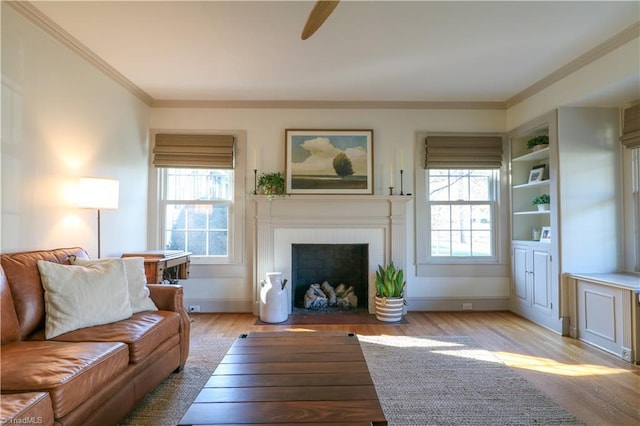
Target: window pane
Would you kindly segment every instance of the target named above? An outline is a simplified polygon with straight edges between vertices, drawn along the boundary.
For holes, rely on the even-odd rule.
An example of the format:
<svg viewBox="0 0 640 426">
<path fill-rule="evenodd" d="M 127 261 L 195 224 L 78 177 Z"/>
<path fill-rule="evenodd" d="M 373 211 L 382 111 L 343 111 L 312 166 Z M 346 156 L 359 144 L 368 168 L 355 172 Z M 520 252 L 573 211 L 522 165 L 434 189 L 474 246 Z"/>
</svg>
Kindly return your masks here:
<svg viewBox="0 0 640 426">
<path fill-rule="evenodd" d="M 432 231 L 431 234 L 431 252 L 432 256 L 450 256 L 451 251 L 450 236 L 449 231 Z"/>
<path fill-rule="evenodd" d="M 429 182 L 429 199 L 432 201 L 440 201 L 449 200 L 449 180 L 447 175 L 443 176 L 439 173 L 435 174 L 439 171 L 432 171 Z"/>
<path fill-rule="evenodd" d="M 471 241 L 470 232 L 467 230 L 454 230 L 451 234 L 452 256 L 471 256 Z"/>
<path fill-rule="evenodd" d="M 471 205 L 471 225 L 472 229 L 477 230 L 491 230 L 491 206 L 488 204 L 484 204 L 480 205 Z"/>
<path fill-rule="evenodd" d="M 451 207 L 448 205 L 435 205 L 431 207 L 431 228 L 434 230 L 446 230 L 450 229 L 451 217 L 451 212 L 450 214 Z"/>
<path fill-rule="evenodd" d="M 479 175 L 475 173 L 470 179 L 470 195 L 469 199 L 476 201 L 486 201 L 490 199 L 491 176 L 486 174 L 487 172 Z M 476 172 L 482 172 L 481 170 Z"/>
<path fill-rule="evenodd" d="M 470 218 L 471 206 L 465 205 L 455 205 L 451 207 L 451 227 L 454 229 L 467 229 L 467 230 L 471 228 Z"/>
<path fill-rule="evenodd" d="M 461 200 L 469 200 L 469 177 L 467 171 L 453 171 L 452 175 L 450 179 L 450 201 Z"/>
<path fill-rule="evenodd" d="M 491 235 L 491 231 L 473 231 L 472 250 L 472 256 L 491 256 L 492 252 Z"/>
</svg>

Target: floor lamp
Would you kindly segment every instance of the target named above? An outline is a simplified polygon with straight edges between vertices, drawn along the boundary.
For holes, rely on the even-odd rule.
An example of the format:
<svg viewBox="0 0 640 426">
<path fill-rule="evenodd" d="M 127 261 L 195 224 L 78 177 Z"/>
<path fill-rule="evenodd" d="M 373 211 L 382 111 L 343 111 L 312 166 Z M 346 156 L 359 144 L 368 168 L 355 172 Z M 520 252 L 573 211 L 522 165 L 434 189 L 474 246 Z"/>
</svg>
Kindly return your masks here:
<svg viewBox="0 0 640 426">
<path fill-rule="evenodd" d="M 97 210 L 97 223 L 98 227 L 97 231 L 98 239 L 98 258 L 101 258 L 100 227 L 100 211 L 104 209 L 109 209 L 114 210 L 118 208 L 119 188 L 119 181 L 115 179 L 88 177 L 81 177 L 79 183 L 79 207 L 93 209 Z"/>
</svg>

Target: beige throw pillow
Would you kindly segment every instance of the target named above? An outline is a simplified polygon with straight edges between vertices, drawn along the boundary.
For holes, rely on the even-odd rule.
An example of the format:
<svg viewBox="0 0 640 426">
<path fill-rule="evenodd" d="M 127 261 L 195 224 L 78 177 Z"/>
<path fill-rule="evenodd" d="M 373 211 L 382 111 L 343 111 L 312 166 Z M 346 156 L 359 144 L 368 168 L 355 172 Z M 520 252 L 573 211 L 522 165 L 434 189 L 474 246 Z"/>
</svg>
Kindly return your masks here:
<svg viewBox="0 0 640 426">
<path fill-rule="evenodd" d="M 110 258 L 96 259 L 76 258 L 72 260 L 73 265 L 90 266 L 101 263 L 123 263 L 124 265 L 130 303 L 133 313 L 145 311 L 157 311 L 158 309 L 150 297 L 150 293 L 147 284 L 144 266 L 144 257 L 130 257 L 126 258 Z"/>
<path fill-rule="evenodd" d="M 128 292 L 124 267 L 122 263 L 109 263 L 92 265 L 91 267 L 63 265 L 38 259 L 38 265 L 44 290 L 46 318 L 45 325 L 45 337 L 49 339 L 77 329 L 114 322 L 131 317 L 132 313 Z"/>
</svg>

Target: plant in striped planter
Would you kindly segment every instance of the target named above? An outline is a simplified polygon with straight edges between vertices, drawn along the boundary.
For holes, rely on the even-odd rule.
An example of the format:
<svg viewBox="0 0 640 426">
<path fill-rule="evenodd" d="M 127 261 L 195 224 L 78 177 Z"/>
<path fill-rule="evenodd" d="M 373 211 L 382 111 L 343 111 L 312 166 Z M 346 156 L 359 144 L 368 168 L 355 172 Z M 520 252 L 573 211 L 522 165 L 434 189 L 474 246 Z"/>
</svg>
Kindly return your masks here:
<svg viewBox="0 0 640 426">
<path fill-rule="evenodd" d="M 376 317 L 379 321 L 388 322 L 396 322 L 401 320 L 404 313 L 404 307 L 406 303 L 404 296 L 404 290 L 406 285 L 402 269 L 397 269 L 392 262 L 385 267 L 378 265 L 378 271 L 376 271 L 376 295 L 375 299 L 376 311 Z"/>
</svg>

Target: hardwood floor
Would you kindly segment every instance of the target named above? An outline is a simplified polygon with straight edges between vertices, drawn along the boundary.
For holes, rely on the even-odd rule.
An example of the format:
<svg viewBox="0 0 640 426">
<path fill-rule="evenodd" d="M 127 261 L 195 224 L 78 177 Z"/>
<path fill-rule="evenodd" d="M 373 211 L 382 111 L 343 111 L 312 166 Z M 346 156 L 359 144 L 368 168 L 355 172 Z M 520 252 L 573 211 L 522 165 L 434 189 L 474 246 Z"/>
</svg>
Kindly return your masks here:
<svg viewBox="0 0 640 426">
<path fill-rule="evenodd" d="M 257 317 L 250 314 L 194 314 L 191 333 L 192 343 L 215 336 L 236 337 L 246 332 L 300 329 L 332 331 L 349 331 L 364 335 L 443 336 L 447 335 L 470 336 L 480 345 L 493 353 L 548 396 L 589 425 L 640 425 L 640 368 L 623 360 L 575 339 L 560 336 L 512 313 L 506 312 L 410 312 L 407 316 L 407 324 L 389 325 L 319 325 L 315 326 L 267 325 L 255 325 Z"/>
</svg>

